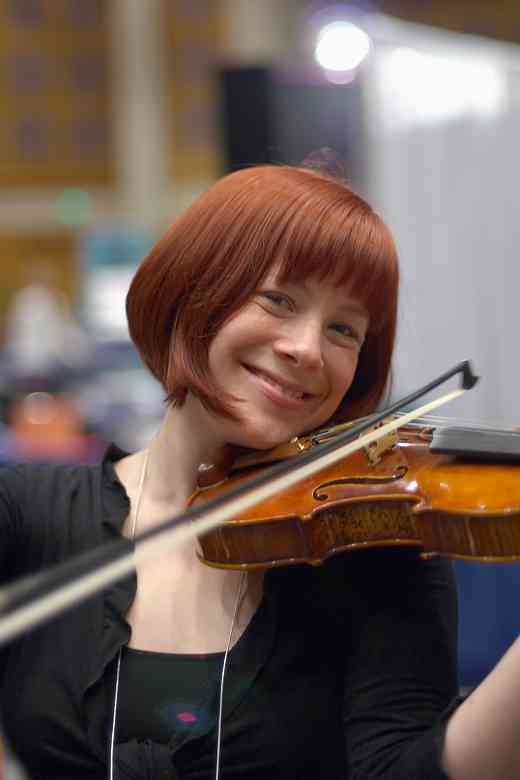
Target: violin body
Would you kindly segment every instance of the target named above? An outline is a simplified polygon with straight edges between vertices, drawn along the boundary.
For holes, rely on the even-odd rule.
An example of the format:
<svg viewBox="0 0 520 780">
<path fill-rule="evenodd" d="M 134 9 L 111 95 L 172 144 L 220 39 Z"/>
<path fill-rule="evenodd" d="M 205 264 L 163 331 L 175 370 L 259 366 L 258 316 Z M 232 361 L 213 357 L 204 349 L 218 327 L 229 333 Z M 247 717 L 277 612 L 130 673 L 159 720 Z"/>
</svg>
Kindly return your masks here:
<svg viewBox="0 0 520 780">
<path fill-rule="evenodd" d="M 246 516 L 237 515 L 218 528 L 199 537 L 202 563 L 222 568 L 261 569 L 300 563 L 320 564 L 332 555 L 363 548 L 387 546 L 412 547 L 425 557 L 436 555 L 493 562 L 520 560 L 520 463 L 485 461 L 431 451 L 432 428 L 409 426 L 399 430 L 398 440 L 380 454 L 377 463 L 373 463 L 365 450 L 358 451 L 344 460 L 249 510 Z M 249 478 L 252 472 L 250 468 L 235 473 L 221 484 L 199 491 L 191 500 L 196 505 Z"/>
</svg>

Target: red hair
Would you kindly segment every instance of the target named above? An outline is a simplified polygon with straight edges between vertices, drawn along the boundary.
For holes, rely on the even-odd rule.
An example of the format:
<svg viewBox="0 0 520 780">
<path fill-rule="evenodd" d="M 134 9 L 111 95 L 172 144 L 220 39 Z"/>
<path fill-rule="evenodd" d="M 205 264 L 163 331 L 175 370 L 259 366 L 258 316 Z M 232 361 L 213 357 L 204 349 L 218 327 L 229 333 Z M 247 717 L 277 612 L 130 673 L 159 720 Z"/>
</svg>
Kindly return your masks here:
<svg viewBox="0 0 520 780">
<path fill-rule="evenodd" d="M 311 278 L 329 278 L 339 285 L 348 284 L 350 292 L 363 303 L 369 314 L 369 329 L 360 354 L 355 378 L 334 418 L 338 421 L 356 418 L 375 409 L 387 386 L 396 329 L 398 274 L 397 252 L 389 230 L 373 209 L 344 182 L 313 170 L 268 165 L 235 172 L 218 181 L 183 213 L 146 256 L 133 278 L 126 301 L 130 334 L 146 365 L 165 388 L 168 402 L 182 403 L 189 389 L 212 411 L 232 417 L 231 397 L 214 385 L 208 369 L 209 343 L 224 322 L 248 301 L 275 263 L 280 263 L 281 281 Z"/>
</svg>

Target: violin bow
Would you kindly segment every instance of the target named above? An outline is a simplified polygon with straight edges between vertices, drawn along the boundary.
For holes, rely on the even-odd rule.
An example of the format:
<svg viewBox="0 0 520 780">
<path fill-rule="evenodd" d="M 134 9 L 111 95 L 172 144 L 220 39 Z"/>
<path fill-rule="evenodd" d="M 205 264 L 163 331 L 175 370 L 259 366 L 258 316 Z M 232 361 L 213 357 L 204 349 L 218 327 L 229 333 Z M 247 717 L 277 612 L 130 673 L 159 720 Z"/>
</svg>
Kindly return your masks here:
<svg viewBox="0 0 520 780">
<path fill-rule="evenodd" d="M 129 540 L 121 539 L 77 556 L 35 575 L 26 576 L 0 590 L 0 646 L 58 615 L 133 572 L 137 562 L 151 559 L 223 524 L 227 518 L 245 510 L 365 447 L 409 422 L 458 397 L 475 385 L 479 378 L 473 374 L 469 361 L 464 361 L 426 385 L 383 410 L 352 426 L 326 443 L 302 452 L 298 457 L 274 465 L 242 484 L 213 499 L 203 507 L 193 507 L 143 532 L 135 538 L 132 549 L 128 551 Z M 457 374 L 461 374 L 461 386 L 454 390 L 374 429 L 373 426 L 425 395 Z"/>
</svg>

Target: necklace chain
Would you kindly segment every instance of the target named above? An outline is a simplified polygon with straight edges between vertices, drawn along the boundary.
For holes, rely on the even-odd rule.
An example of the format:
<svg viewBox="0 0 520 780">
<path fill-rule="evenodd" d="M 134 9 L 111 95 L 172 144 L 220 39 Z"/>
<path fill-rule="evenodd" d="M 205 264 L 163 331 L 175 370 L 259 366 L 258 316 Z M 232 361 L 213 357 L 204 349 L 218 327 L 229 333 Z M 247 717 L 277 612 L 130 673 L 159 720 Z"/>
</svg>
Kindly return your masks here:
<svg viewBox="0 0 520 780">
<path fill-rule="evenodd" d="M 136 531 L 137 529 L 143 493 L 143 489 L 147 471 L 149 453 L 149 449 L 147 448 L 144 455 L 140 476 L 137 495 L 135 513 L 134 511 L 131 530 L 131 539 L 134 540 Z"/>
<path fill-rule="evenodd" d="M 234 609 L 221 670 L 219 686 L 219 702 L 217 724 L 217 740 L 216 757 L 215 780 L 219 780 L 222 735 L 223 699 L 225 674 L 234 631 L 240 606 L 247 573 L 242 571 L 238 586 Z M 118 652 L 116 674 L 110 743 L 109 772 L 109 780 L 114 780 L 114 755 L 120 676 L 120 671 L 122 652 L 122 647 Z M 145 481 L 147 473 L 149 454 L 148 447 L 144 454 L 137 493 L 135 510 L 133 514 L 130 537 L 133 542 L 138 526 Z"/>
</svg>

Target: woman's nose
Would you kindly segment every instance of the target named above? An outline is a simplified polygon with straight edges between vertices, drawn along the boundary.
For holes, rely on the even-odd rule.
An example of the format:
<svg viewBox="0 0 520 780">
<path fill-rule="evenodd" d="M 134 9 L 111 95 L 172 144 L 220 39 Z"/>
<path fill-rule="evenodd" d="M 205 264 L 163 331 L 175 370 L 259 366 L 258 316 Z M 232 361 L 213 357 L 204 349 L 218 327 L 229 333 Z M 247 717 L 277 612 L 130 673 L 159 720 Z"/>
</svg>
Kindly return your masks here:
<svg viewBox="0 0 520 780">
<path fill-rule="evenodd" d="M 306 324 L 298 324 L 294 323 L 294 327 L 287 331 L 279 338 L 275 341 L 274 348 L 276 353 L 297 365 L 310 370 L 315 370 L 323 367 L 324 364 L 322 350 L 321 329 L 312 323 Z"/>
</svg>

